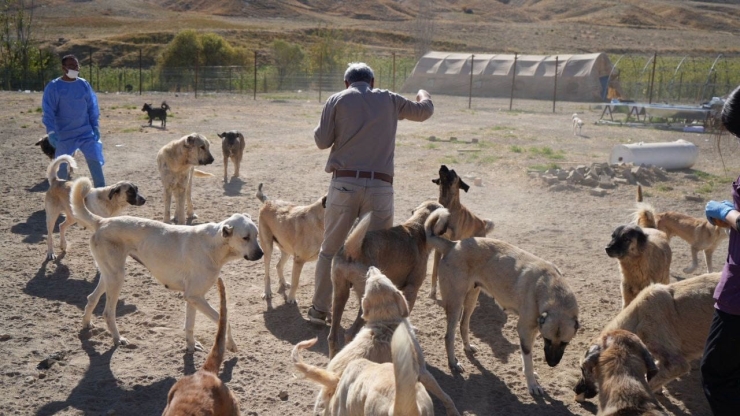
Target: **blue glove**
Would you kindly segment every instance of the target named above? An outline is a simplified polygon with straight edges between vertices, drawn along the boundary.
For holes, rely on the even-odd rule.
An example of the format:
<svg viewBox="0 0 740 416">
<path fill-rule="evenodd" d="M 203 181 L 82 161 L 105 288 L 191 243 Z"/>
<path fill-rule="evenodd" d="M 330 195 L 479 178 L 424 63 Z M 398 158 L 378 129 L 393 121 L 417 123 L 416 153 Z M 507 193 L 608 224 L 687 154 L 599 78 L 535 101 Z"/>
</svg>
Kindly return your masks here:
<svg viewBox="0 0 740 416">
<path fill-rule="evenodd" d="M 56 148 L 57 146 L 58 140 L 58 136 L 55 132 L 51 132 L 53 133 L 48 134 L 48 139 L 51 145 Z"/>
<path fill-rule="evenodd" d="M 93 127 L 93 135 L 96 141 L 100 141 L 100 132 L 99 127 L 95 126 L 97 127 Z"/>
<path fill-rule="evenodd" d="M 725 200 L 721 202 L 710 200 L 707 204 L 705 208 L 705 214 L 710 223 L 713 223 L 712 219 L 718 219 L 724 221 L 726 217 L 734 208 L 734 204 L 730 201 Z"/>
</svg>

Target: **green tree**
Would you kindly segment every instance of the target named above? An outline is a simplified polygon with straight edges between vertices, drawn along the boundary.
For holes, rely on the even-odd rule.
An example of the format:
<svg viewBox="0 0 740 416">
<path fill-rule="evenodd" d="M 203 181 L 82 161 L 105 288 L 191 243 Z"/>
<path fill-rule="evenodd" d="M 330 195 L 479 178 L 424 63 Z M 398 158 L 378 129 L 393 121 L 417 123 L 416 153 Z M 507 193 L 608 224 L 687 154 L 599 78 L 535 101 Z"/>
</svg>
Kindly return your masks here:
<svg viewBox="0 0 740 416">
<path fill-rule="evenodd" d="M 316 33 L 316 41 L 309 48 L 309 65 L 313 73 L 317 73 L 320 71 L 325 74 L 333 74 L 338 72 L 342 72 L 346 65 L 345 58 L 347 47 L 346 43 L 339 39 L 339 33 L 333 29 L 319 28 Z"/>
<path fill-rule="evenodd" d="M 285 78 L 298 72 L 302 66 L 305 55 L 300 45 L 291 43 L 278 39 L 273 41 L 272 46 L 272 54 L 277 72 L 278 80 L 278 89 L 282 88 Z"/>
<path fill-rule="evenodd" d="M 33 53 L 35 44 L 32 35 L 34 2 L 30 1 L 28 5 L 25 0 L 0 0 L 0 64 L 1 76 L 5 78 L 4 83 L 8 89 L 21 85 L 13 85 L 12 81 L 21 80 L 24 88 L 31 67 L 38 65 L 31 62 L 34 55 L 42 55 Z"/>
</svg>

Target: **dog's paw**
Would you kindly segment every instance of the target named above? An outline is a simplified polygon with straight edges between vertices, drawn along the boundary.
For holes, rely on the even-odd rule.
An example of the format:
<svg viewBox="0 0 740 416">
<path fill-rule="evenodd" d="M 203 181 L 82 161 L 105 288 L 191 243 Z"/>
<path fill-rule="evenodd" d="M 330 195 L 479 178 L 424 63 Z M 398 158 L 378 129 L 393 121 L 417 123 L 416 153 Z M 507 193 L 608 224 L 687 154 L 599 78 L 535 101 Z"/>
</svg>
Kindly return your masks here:
<svg viewBox="0 0 740 416">
<path fill-rule="evenodd" d="M 463 373 L 465 371 L 463 366 L 458 362 L 460 361 L 455 361 L 453 364 L 452 362 L 448 363 L 448 364 L 450 368 L 453 372 Z"/>
<path fill-rule="evenodd" d="M 683 272 L 686 274 L 690 274 L 694 272 L 696 270 L 697 266 L 693 266 L 685 268 L 684 267 Z"/>
<path fill-rule="evenodd" d="M 272 294 L 271 291 L 265 291 L 261 296 L 262 299 L 267 300 L 271 299 L 272 298 Z"/>
<path fill-rule="evenodd" d="M 428 296 L 430 298 L 428 299 L 437 300 L 437 297 L 436 290 L 431 290 Z"/>
<path fill-rule="evenodd" d="M 115 338 L 114 340 L 114 344 L 118 346 L 125 346 L 129 345 L 129 341 L 124 337 L 120 337 L 116 340 Z"/>
<path fill-rule="evenodd" d="M 228 351 L 235 353 L 238 352 L 238 349 L 235 342 L 233 340 L 229 340 L 226 347 Z"/>
<path fill-rule="evenodd" d="M 528 383 L 528 388 L 531 395 L 536 396 L 540 396 L 544 395 L 544 389 L 535 381 L 536 382 Z"/>
<path fill-rule="evenodd" d="M 464 346 L 464 350 L 469 353 L 474 354 L 476 354 L 478 351 L 477 347 L 475 345 L 469 344 L 466 346 Z"/>
<path fill-rule="evenodd" d="M 295 304 L 297 303 L 295 298 L 288 295 L 285 299 L 286 304 Z"/>
<path fill-rule="evenodd" d="M 286 282 L 281 282 L 279 285 L 278 292 L 281 293 L 285 291 L 286 289 L 290 289 L 291 288 L 291 284 Z"/>
<path fill-rule="evenodd" d="M 48 252 L 50 253 L 47 253 L 46 260 L 48 261 L 52 261 L 56 260 L 57 256 L 52 252 Z"/>
<path fill-rule="evenodd" d="M 194 341 L 192 345 L 188 345 L 187 348 L 187 353 L 191 354 L 197 351 L 201 352 L 205 352 L 205 350 L 202 345 L 198 342 Z"/>
</svg>

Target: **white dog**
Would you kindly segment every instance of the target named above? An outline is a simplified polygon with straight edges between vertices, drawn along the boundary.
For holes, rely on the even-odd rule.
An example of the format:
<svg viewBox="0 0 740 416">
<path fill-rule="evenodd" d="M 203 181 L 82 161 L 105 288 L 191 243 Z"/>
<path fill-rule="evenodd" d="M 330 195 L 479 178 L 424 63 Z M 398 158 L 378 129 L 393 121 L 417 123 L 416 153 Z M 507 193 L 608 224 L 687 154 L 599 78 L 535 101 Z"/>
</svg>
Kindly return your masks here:
<svg viewBox="0 0 740 416">
<path fill-rule="evenodd" d="M 584 123 L 582 119 L 579 118 L 577 113 L 572 114 L 573 135 L 576 136 L 580 136 L 581 134 L 581 130 Z"/>
<path fill-rule="evenodd" d="M 235 214 L 220 223 L 209 223 L 193 226 L 173 225 L 147 219 L 128 216 L 103 218 L 90 212 L 84 202 L 84 197 L 91 188 L 90 179 L 83 177 L 75 181 L 71 191 L 73 214 L 78 220 L 94 232 L 90 241 L 91 252 L 100 271 L 99 282 L 93 293 L 89 295 L 83 318 L 83 328 L 91 327 L 92 313 L 101 296 L 105 293 L 107 298 L 103 315 L 116 344 L 126 345 L 128 341 L 119 334 L 115 321 L 116 305 L 124 281 L 126 257 L 130 256 L 146 267 L 156 279 L 169 289 L 183 292 L 187 306 L 186 310 L 185 333 L 188 351 L 202 350 L 202 346 L 195 342 L 193 333 L 196 309 L 218 324 L 219 314 L 207 302 L 204 295 L 216 282 L 221 269 L 225 263 L 242 258 L 252 261 L 260 259 L 263 253 L 258 243 L 258 229 L 247 214 Z M 229 328 L 227 346 L 230 351 L 237 351 Z"/>
</svg>

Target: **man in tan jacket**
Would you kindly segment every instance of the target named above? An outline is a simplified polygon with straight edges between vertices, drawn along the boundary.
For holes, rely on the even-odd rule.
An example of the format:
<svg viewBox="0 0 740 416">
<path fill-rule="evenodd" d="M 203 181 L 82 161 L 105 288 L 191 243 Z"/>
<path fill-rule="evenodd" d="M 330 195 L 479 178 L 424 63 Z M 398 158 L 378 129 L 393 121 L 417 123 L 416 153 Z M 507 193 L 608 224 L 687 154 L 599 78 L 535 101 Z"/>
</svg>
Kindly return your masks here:
<svg viewBox="0 0 740 416">
<path fill-rule="evenodd" d="M 395 139 L 398 120 L 424 121 L 433 115 L 434 109 L 430 94 L 420 89 L 414 102 L 388 90 L 374 89 L 374 73 L 366 63 L 350 63 L 344 77 L 346 89 L 331 96 L 325 103 L 319 124 L 314 131 L 314 139 L 319 149 L 331 148 L 325 171 L 333 174 L 326 201 L 324 237 L 316 267 L 313 303 L 308 312 L 308 319 L 315 324 L 326 324 L 330 317 L 332 293 L 331 270 L 332 258 L 341 247 L 355 220 L 367 213 L 372 212 L 370 230 L 383 229 L 393 226 L 394 203 L 393 188 Z"/>
</svg>

